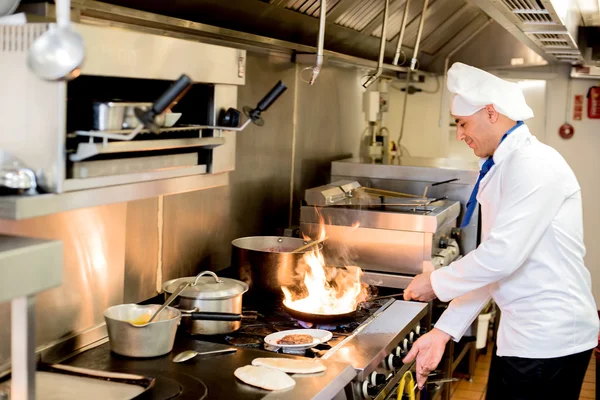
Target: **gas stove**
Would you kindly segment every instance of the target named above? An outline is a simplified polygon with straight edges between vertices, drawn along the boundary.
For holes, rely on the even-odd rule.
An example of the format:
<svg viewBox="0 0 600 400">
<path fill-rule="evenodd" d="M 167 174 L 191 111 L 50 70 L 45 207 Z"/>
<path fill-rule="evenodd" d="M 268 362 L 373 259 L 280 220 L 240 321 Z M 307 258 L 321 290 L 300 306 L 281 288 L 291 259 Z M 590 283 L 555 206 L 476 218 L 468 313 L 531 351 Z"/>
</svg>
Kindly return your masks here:
<svg viewBox="0 0 600 400">
<path fill-rule="evenodd" d="M 399 301 L 392 299 L 384 299 L 361 303 L 353 319 L 346 322 L 328 325 L 308 324 L 290 317 L 279 305 L 267 311 L 244 311 L 248 314 L 256 314 L 256 319 L 246 319 L 238 331 L 227 335 L 206 337 L 202 335 L 201 340 L 238 347 L 258 349 L 271 352 L 292 354 L 299 356 L 333 361 L 351 365 L 357 373 L 351 384 L 352 399 L 382 399 L 391 392 L 405 371 L 411 369 L 414 365 L 404 365 L 401 360 L 406 354 L 415 340 L 426 331 L 425 320 L 428 304 L 422 303 Z M 265 345 L 264 338 L 271 333 L 287 330 L 304 328 L 322 329 L 330 331 L 333 336 L 328 342 L 309 349 L 297 351 Z"/>
<path fill-rule="evenodd" d="M 241 328 L 236 332 L 227 335 L 205 336 L 193 336 L 179 330 L 173 351 L 169 355 L 152 359 L 133 359 L 119 356 L 111 352 L 107 342 L 74 356 L 61 363 L 79 367 L 108 371 L 138 374 L 156 378 L 155 386 L 143 397 L 150 399 L 296 399 L 384 399 L 391 393 L 404 373 L 414 366 L 402 364 L 401 360 L 415 339 L 425 331 L 421 325 L 427 313 L 427 304 L 387 299 L 363 303 L 351 321 L 333 325 L 309 325 L 294 319 L 277 306 L 267 310 L 244 309 L 245 315 L 256 315 L 256 319 L 244 319 Z M 250 364 L 256 357 L 301 357 L 320 358 L 327 368 L 324 374 L 301 376 L 295 375 L 296 387 L 285 392 L 269 392 L 245 385 L 234 377 L 233 372 L 236 368 Z M 299 353 L 285 354 L 283 349 L 265 347 L 264 337 L 274 332 L 305 327 L 330 330 L 334 336 L 330 341 Z M 181 351 L 190 349 L 202 352 L 233 347 L 238 350 L 233 354 L 198 357 L 184 363 L 172 363 L 173 356 Z"/>
</svg>

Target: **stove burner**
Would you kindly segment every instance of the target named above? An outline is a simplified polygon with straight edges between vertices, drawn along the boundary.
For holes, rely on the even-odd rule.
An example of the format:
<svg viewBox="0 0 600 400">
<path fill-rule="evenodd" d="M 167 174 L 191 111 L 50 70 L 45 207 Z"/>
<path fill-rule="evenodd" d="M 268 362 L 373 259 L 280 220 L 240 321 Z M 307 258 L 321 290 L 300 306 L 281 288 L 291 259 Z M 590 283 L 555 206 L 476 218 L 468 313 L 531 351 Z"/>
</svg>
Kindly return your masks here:
<svg viewBox="0 0 600 400">
<path fill-rule="evenodd" d="M 239 334 L 252 335 L 264 337 L 276 332 L 278 331 L 272 327 L 268 325 L 250 325 L 243 327 L 239 330 Z"/>
<path fill-rule="evenodd" d="M 166 400 L 170 399 L 191 400 L 202 400 L 206 398 L 208 394 L 208 390 L 203 381 L 190 375 L 167 370 L 160 370 L 137 368 L 118 369 L 113 372 L 122 372 L 155 378 L 155 383 L 153 388 L 142 394 L 140 398 L 149 399 Z"/>
<path fill-rule="evenodd" d="M 236 347 L 252 347 L 257 348 L 261 346 L 263 342 L 262 338 L 257 337 L 247 336 L 227 336 L 225 339 L 227 343 L 228 343 Z"/>
<path fill-rule="evenodd" d="M 155 376 L 155 388 L 152 390 L 154 391 L 158 390 L 162 399 L 173 399 L 178 397 L 184 391 L 181 385 L 172 379 L 161 376 Z"/>
</svg>

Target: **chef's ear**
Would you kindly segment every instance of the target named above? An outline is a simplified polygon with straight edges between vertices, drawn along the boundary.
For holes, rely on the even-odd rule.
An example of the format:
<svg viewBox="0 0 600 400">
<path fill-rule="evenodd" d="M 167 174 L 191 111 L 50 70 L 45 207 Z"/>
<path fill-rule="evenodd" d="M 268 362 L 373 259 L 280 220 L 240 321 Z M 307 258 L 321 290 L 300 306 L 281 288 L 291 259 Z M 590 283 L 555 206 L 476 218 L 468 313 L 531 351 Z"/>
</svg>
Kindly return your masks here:
<svg viewBox="0 0 600 400">
<path fill-rule="evenodd" d="M 499 114 L 495 109 L 495 107 L 491 104 L 485 107 L 487 119 L 492 124 L 497 122 L 499 115 Z"/>
</svg>

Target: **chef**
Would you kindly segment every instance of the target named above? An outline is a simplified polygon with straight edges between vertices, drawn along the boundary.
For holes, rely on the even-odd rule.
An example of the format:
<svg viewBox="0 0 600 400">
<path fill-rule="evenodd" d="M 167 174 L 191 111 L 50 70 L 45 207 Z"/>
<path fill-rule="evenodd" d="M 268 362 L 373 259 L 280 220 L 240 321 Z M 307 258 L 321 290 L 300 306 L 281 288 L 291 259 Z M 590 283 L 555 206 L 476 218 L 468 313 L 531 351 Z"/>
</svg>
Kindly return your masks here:
<svg viewBox="0 0 600 400">
<path fill-rule="evenodd" d="M 481 243 L 477 249 L 446 267 L 416 276 L 404 293 L 405 300 L 430 301 L 436 298 L 451 303 L 431 331 L 416 341 L 404 361 L 409 363 L 415 359 L 419 387 L 424 385 L 428 375 L 439 364 L 448 340 L 458 341 L 492 297 L 501 310 L 496 353 L 492 361 L 486 396 L 486 400 L 539 399 L 577 400 L 593 347 L 597 346 L 599 325 L 596 305 L 592 295 L 590 274 L 584 263 L 585 248 L 583 242 L 582 199 L 579 184 L 570 167 L 556 150 L 539 142 L 530 132 L 524 121 L 534 116 L 517 84 L 505 81 L 482 70 L 456 62 L 448 72 L 448 89 L 453 95 L 451 112 L 457 123 L 457 139 L 465 142 L 480 159 L 481 170 L 461 225 L 467 226 L 477 204 L 481 204 Z"/>
</svg>

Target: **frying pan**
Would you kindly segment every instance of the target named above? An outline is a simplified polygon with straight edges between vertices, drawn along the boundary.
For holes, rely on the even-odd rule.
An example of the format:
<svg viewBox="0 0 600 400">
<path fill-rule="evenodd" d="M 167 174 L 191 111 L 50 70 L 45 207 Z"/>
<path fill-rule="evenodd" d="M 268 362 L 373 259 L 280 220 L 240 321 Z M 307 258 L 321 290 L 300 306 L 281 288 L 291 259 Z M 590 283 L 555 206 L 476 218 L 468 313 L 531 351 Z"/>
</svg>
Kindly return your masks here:
<svg viewBox="0 0 600 400">
<path fill-rule="evenodd" d="M 328 324 L 351 321 L 355 318 L 357 313 L 356 309 L 351 312 L 339 314 L 320 314 L 303 312 L 291 308 L 283 304 L 284 311 L 293 318 L 304 322 L 308 322 L 318 324 Z M 375 297 L 361 303 L 382 299 L 398 297 L 403 295 L 403 293 L 397 293 L 397 294 Z M 358 302 L 357 309 L 359 304 Z"/>
<path fill-rule="evenodd" d="M 338 314 L 318 314 L 308 313 L 300 311 L 295 310 L 288 307 L 284 304 L 283 306 L 286 313 L 297 320 L 319 324 L 327 324 L 334 323 L 351 321 L 356 315 L 356 310 L 348 313 Z"/>
</svg>

